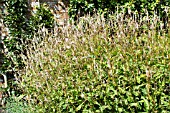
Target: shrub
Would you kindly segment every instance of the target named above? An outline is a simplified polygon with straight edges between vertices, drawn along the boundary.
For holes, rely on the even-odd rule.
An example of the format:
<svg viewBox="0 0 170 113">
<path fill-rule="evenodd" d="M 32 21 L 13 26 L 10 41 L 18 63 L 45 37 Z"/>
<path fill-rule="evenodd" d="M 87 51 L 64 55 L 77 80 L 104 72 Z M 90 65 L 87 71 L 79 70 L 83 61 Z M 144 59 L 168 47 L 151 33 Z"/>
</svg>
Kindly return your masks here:
<svg viewBox="0 0 170 113">
<path fill-rule="evenodd" d="M 48 34 L 40 44 L 36 44 L 36 36 L 35 41 L 28 51 L 28 59 L 25 59 L 23 54 L 24 62 L 26 66 L 22 73 L 20 85 L 24 93 L 28 98 L 27 99 L 35 112 L 55 112 L 59 113 L 70 112 L 130 112 L 162 112 L 166 113 L 170 110 L 169 105 L 169 75 L 170 66 L 169 61 L 170 43 L 170 36 L 161 30 L 156 30 L 156 26 L 159 18 L 143 18 L 142 24 L 139 23 L 132 18 L 124 19 L 123 14 L 113 15 L 113 18 L 106 22 L 105 18 L 99 15 L 95 17 L 85 17 L 81 18 L 77 26 L 71 24 L 58 30 L 61 30 L 55 34 Z"/>
</svg>

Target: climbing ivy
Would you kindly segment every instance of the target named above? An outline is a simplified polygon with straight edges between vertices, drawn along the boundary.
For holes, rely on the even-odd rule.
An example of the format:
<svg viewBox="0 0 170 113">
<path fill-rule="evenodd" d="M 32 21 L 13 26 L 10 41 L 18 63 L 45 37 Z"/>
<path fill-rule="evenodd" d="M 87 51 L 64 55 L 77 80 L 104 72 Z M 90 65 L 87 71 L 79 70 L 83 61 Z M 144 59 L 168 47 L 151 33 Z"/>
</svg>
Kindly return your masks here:
<svg viewBox="0 0 170 113">
<path fill-rule="evenodd" d="M 27 16 L 29 12 L 28 11 L 28 3 L 24 0 L 5 0 L 5 5 L 7 12 L 7 14 L 3 17 L 6 27 L 10 28 L 9 29 L 9 35 L 3 40 L 5 48 L 5 53 L 4 62 L 2 67 L 2 71 L 7 74 L 9 78 L 13 77 L 15 72 L 18 68 L 23 66 L 23 64 L 22 62 L 19 54 L 23 52 L 24 50 L 23 42 L 26 40 L 30 31 L 29 26 L 29 22 Z"/>
</svg>

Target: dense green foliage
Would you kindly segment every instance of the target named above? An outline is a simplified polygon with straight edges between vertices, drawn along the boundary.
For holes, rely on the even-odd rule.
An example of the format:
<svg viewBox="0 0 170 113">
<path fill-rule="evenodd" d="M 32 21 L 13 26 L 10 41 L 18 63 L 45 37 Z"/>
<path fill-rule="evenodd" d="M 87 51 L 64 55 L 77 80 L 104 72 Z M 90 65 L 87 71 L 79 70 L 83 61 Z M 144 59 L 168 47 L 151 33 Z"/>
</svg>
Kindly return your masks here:
<svg viewBox="0 0 170 113">
<path fill-rule="evenodd" d="M 147 22 L 141 25 L 131 18 L 124 20 L 124 24 L 122 21 L 116 19 L 114 14 L 113 19 L 106 22 L 104 18 L 100 16 L 97 16 L 93 18 L 89 17 L 83 17 L 78 25 L 70 25 L 62 29 L 60 33 L 47 35 L 41 43 L 37 45 L 36 42 L 29 50 L 28 59 L 24 59 L 26 66 L 25 70 L 21 74 L 22 80 L 20 85 L 23 90 L 25 95 L 27 95 L 27 100 L 32 107 L 32 112 L 36 112 L 40 113 L 49 112 L 65 113 L 70 112 L 98 112 L 102 113 L 113 112 L 126 112 L 130 113 L 135 112 L 161 112 L 166 113 L 170 110 L 169 103 L 170 63 L 169 53 L 170 51 L 170 34 L 165 34 L 162 30 L 156 31 L 156 20 L 152 18 L 141 20 L 142 21 Z M 139 34 L 140 29 L 145 26 L 141 33 Z M 150 21 L 152 26 L 148 25 L 148 20 Z M 123 19 L 123 14 L 118 16 Z M 164 34 L 158 34 L 162 32 Z"/>
<path fill-rule="evenodd" d="M 130 9 L 133 11 L 137 11 L 140 15 L 146 15 L 146 9 L 149 13 L 149 15 L 155 14 L 154 13 L 154 11 L 159 12 L 156 14 L 160 15 L 165 16 L 164 9 L 165 6 L 169 6 L 170 5 L 170 1 L 168 0 L 70 0 L 69 14 L 73 19 L 77 19 L 79 17 L 91 13 L 89 14 L 93 14 L 95 12 L 105 12 L 106 14 L 116 12 L 117 10 L 117 6 L 119 6 L 123 7 L 123 10 L 126 10 L 127 13 L 129 8 Z"/>
<path fill-rule="evenodd" d="M 54 26 L 54 16 L 51 12 L 47 4 L 41 4 L 39 8 L 38 6 L 37 9 L 36 13 L 32 16 L 30 22 L 33 30 L 34 29 L 36 32 L 40 27 L 41 29 L 44 25 L 45 28 L 53 28 Z"/>
</svg>

